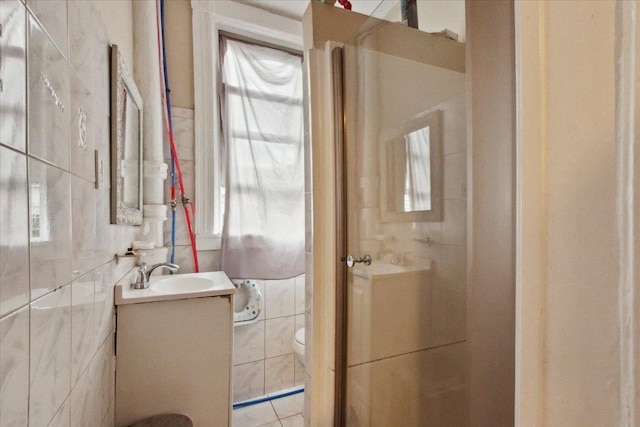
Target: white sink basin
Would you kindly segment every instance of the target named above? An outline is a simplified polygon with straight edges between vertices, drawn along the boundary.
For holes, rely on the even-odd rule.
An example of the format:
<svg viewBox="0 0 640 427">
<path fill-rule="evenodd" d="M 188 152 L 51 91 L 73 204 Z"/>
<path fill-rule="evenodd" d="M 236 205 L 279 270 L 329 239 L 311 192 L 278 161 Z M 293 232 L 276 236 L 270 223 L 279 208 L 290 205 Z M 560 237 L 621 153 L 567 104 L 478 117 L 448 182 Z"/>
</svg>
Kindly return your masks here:
<svg viewBox="0 0 640 427">
<path fill-rule="evenodd" d="M 174 294 L 198 292 L 213 288 L 215 284 L 214 281 L 208 278 L 196 277 L 180 277 L 180 274 L 172 277 L 162 279 L 151 283 L 150 288 L 153 291 L 165 294 Z"/>
<path fill-rule="evenodd" d="M 131 283 L 135 273 L 115 286 L 115 304 L 120 305 L 193 298 L 227 295 L 235 293 L 235 288 L 225 273 L 221 271 L 200 273 L 178 274 L 170 276 L 151 276 L 150 285 L 147 289 L 133 289 Z"/>
</svg>

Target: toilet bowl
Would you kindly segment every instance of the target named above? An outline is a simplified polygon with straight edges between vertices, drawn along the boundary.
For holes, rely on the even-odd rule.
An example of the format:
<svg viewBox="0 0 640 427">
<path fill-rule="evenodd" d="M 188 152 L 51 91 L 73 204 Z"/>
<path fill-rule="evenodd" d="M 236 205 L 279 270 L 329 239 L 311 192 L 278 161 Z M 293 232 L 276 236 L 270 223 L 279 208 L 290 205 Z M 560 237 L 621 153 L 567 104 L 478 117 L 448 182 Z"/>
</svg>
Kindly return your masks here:
<svg viewBox="0 0 640 427">
<path fill-rule="evenodd" d="M 305 328 L 303 327 L 296 332 L 294 337 L 293 344 L 293 349 L 296 356 L 303 366 L 305 365 Z"/>
</svg>

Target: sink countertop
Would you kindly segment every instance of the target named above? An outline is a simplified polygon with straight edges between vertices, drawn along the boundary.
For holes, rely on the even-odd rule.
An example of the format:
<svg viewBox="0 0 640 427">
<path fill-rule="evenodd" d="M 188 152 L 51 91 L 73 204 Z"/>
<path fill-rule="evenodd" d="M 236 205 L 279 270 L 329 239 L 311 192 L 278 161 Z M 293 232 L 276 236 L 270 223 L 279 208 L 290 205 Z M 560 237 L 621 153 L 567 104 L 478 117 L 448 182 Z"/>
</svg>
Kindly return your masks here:
<svg viewBox="0 0 640 427">
<path fill-rule="evenodd" d="M 115 285 L 115 305 L 121 305 L 141 303 L 196 298 L 220 296 L 234 294 L 236 289 L 224 271 L 216 271 L 212 272 L 194 273 L 152 276 L 150 280 L 150 287 L 146 289 L 133 289 L 129 279 L 124 280 Z M 168 293 L 157 292 L 152 289 L 154 283 L 166 279 L 171 278 L 177 280 L 192 277 L 202 278 L 211 280 L 213 284 L 210 288 L 188 292 Z"/>
<path fill-rule="evenodd" d="M 428 272 L 432 269 L 430 265 L 420 265 L 404 266 L 388 263 L 378 260 L 373 260 L 372 264 L 368 266 L 361 264 L 354 266 L 351 270 L 355 276 L 358 276 L 367 279 L 379 278 L 384 277 L 411 273 Z"/>
</svg>

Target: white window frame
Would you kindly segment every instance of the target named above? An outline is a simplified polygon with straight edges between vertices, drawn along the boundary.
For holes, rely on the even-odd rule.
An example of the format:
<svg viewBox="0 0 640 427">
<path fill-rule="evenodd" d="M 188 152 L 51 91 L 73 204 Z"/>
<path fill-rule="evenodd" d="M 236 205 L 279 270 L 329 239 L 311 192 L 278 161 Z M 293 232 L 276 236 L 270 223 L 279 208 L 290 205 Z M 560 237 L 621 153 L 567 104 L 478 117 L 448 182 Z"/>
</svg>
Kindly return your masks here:
<svg viewBox="0 0 640 427">
<path fill-rule="evenodd" d="M 231 1 L 191 0 L 192 12 L 194 59 L 194 110 L 195 144 L 195 202 L 197 206 L 197 214 L 195 220 L 195 230 L 198 249 L 203 250 L 221 249 L 221 234 L 214 232 L 215 225 L 221 223 L 223 214 L 220 204 L 216 202 L 220 197 L 218 184 L 222 179 L 218 155 L 220 151 L 220 108 L 218 95 L 221 83 L 220 72 L 219 43 L 220 31 L 257 40 L 291 49 L 302 51 L 303 44 L 302 33 L 302 22 L 266 12 L 253 7 Z"/>
</svg>

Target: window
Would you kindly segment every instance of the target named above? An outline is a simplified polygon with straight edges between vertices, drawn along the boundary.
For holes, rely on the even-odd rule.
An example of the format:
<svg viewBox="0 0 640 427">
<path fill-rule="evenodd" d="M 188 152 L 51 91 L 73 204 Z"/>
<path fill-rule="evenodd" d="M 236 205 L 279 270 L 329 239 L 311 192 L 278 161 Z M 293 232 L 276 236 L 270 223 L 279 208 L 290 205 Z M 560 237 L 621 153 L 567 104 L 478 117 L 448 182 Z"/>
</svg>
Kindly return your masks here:
<svg viewBox="0 0 640 427">
<path fill-rule="evenodd" d="M 195 116 L 196 180 L 195 201 L 197 209 L 196 222 L 196 233 L 199 249 L 219 249 L 221 229 L 224 210 L 225 190 L 220 184 L 225 172 L 219 153 L 221 153 L 222 136 L 220 124 L 220 106 L 218 102 L 218 95 L 222 86 L 220 71 L 220 33 L 230 33 L 290 49 L 302 50 L 302 24 L 298 21 L 270 14 L 255 8 L 235 2 L 217 2 L 192 0 L 193 18 Z"/>
</svg>

